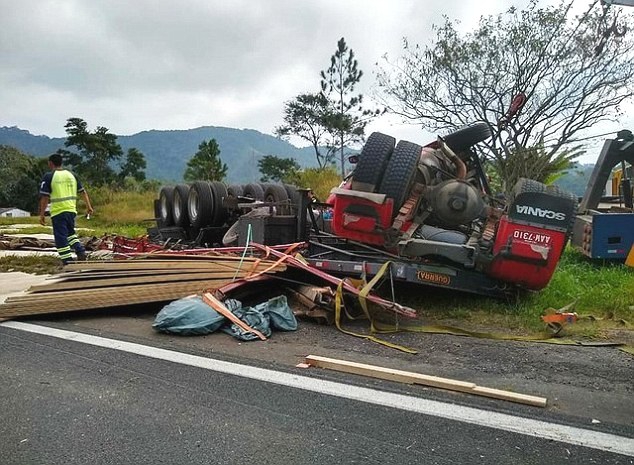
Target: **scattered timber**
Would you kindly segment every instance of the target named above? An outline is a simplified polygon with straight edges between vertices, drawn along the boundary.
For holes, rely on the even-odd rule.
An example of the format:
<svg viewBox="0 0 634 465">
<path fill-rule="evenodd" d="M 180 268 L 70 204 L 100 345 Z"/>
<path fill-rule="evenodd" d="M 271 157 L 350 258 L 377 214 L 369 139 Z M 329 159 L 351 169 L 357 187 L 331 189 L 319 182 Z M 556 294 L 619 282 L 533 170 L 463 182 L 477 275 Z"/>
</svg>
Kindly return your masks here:
<svg viewBox="0 0 634 465">
<path fill-rule="evenodd" d="M 8 298 L 0 307 L 0 319 L 72 311 L 103 309 L 139 304 L 171 301 L 194 294 L 199 294 L 209 289 L 215 289 L 239 279 L 256 276 L 261 273 L 274 273 L 286 270 L 285 264 L 249 257 L 245 258 L 223 255 L 152 254 L 145 257 L 128 260 L 90 261 L 72 264 L 65 267 L 64 272 L 54 276 L 55 281 L 31 287 L 26 295 Z"/>
<path fill-rule="evenodd" d="M 392 381 L 430 386 L 455 391 L 493 398 L 540 407 L 546 407 L 547 402 L 546 398 L 479 386 L 473 383 L 438 377 L 353 362 L 318 356 L 310 355 L 305 358 L 305 364 L 316 367 Z"/>
</svg>

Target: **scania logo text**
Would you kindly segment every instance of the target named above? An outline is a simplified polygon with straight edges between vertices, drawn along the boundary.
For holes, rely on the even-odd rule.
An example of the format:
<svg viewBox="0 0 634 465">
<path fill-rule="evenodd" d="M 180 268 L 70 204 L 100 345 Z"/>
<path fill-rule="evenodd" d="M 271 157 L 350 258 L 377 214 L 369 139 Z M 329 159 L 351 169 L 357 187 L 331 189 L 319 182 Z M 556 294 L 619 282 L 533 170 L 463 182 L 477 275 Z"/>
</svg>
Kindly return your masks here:
<svg viewBox="0 0 634 465">
<path fill-rule="evenodd" d="M 554 219 L 560 221 L 564 221 L 566 218 L 566 214 L 562 212 L 557 212 L 550 210 L 543 209 L 535 207 L 523 205 L 516 205 L 516 210 L 518 214 L 521 214 L 535 216 L 541 218 Z"/>
</svg>

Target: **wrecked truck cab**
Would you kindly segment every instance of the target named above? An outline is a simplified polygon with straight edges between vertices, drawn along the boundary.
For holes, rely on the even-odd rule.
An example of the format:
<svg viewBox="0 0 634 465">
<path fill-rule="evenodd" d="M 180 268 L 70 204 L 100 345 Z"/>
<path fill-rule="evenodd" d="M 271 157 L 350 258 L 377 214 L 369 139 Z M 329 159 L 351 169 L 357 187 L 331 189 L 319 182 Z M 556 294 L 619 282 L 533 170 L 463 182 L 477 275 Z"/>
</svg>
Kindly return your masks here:
<svg viewBox="0 0 634 465">
<path fill-rule="evenodd" d="M 393 138 L 375 132 L 368 140 L 372 146 L 362 149 L 357 167 L 347 185 L 332 190 L 331 202 L 334 206 L 332 229 L 337 236 L 382 248 L 404 259 L 428 261 L 463 267 L 530 290 L 540 290 L 548 284 L 570 235 L 576 208 L 576 197 L 555 187 L 526 179 L 519 179 L 507 204 L 491 196 L 486 176 L 476 155 L 471 150 L 472 146 L 491 136 L 487 124 L 477 123 L 438 140 L 424 147 L 408 142 L 393 143 Z"/>
</svg>

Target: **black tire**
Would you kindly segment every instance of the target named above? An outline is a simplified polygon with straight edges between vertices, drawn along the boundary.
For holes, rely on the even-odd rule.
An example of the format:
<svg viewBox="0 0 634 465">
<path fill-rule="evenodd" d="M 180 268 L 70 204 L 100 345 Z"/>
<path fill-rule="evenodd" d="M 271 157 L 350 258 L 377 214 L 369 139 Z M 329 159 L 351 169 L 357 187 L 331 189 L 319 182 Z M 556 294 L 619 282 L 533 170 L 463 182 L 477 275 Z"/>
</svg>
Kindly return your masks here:
<svg viewBox="0 0 634 465">
<path fill-rule="evenodd" d="M 210 225 L 219 227 L 224 225 L 229 215 L 228 211 L 223 204 L 224 199 L 229 195 L 225 183 L 214 181 L 209 184 L 213 194 L 214 204 L 213 218 Z"/>
<path fill-rule="evenodd" d="M 569 218 L 569 222 L 566 226 L 566 234 L 570 236 L 574 224 L 577 205 L 577 197 L 571 193 L 561 189 L 557 186 L 553 185 L 546 185 L 537 181 L 525 178 L 520 178 L 515 185 L 510 195 L 509 208 L 510 212 L 508 216 L 512 217 L 513 213 L 513 206 L 518 202 L 518 198 L 524 194 L 538 194 L 549 198 L 548 204 L 557 205 L 556 209 L 560 212 L 566 213 L 567 217 Z"/>
<path fill-rule="evenodd" d="M 264 194 L 264 201 L 277 204 L 275 207 L 277 214 L 282 215 L 286 215 L 290 214 L 289 198 L 286 190 L 283 185 L 269 184 Z"/>
<path fill-rule="evenodd" d="M 492 136 L 491 130 L 488 124 L 483 122 L 479 122 L 465 127 L 458 130 L 445 136 L 444 139 L 447 144 L 455 153 L 467 151 L 470 147 L 486 140 Z"/>
<path fill-rule="evenodd" d="M 393 152 L 396 142 L 395 138 L 378 132 L 374 132 L 368 138 L 362 149 L 356 166 L 353 173 L 351 189 L 368 192 L 375 192 L 377 188 L 380 184 L 388 162 Z"/>
<path fill-rule="evenodd" d="M 301 203 L 301 194 L 295 186 L 284 184 L 283 187 L 285 188 L 290 204 L 290 214 L 297 214 Z"/>
<path fill-rule="evenodd" d="M 159 217 L 162 227 L 168 227 L 174 225 L 173 214 L 173 197 L 174 187 L 170 186 L 162 186 L 159 192 Z"/>
<path fill-rule="evenodd" d="M 243 196 L 250 198 L 254 200 L 258 200 L 260 201 L 264 200 L 264 191 L 260 185 L 260 184 L 251 183 L 244 186 L 243 191 Z"/>
<path fill-rule="evenodd" d="M 214 198 L 209 183 L 205 181 L 196 181 L 190 186 L 187 203 L 187 210 L 191 226 L 196 229 L 211 225 L 214 213 Z"/>
<path fill-rule="evenodd" d="M 388 197 L 393 199 L 394 203 L 393 217 L 396 215 L 412 189 L 416 176 L 418 162 L 422 148 L 421 146 L 407 141 L 399 141 L 387 165 L 379 191 Z"/>
<path fill-rule="evenodd" d="M 187 202 L 189 191 L 189 186 L 185 184 L 179 184 L 174 187 L 173 196 L 172 213 L 174 226 L 183 227 L 189 226 L 189 221 L 187 209 Z"/>
<path fill-rule="evenodd" d="M 242 196 L 243 196 L 243 186 L 239 184 L 235 184 L 227 187 L 227 196 L 236 198 Z"/>
</svg>

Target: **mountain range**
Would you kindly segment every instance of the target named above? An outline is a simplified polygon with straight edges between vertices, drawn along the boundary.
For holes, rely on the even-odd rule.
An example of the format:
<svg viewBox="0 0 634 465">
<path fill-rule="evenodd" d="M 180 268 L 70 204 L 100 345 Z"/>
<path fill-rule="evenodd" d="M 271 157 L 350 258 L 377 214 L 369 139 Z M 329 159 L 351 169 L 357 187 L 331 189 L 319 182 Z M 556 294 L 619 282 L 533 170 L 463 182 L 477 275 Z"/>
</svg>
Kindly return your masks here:
<svg viewBox="0 0 634 465">
<path fill-rule="evenodd" d="M 187 130 L 149 130 L 126 136 L 116 136 L 125 154 L 129 148 L 135 147 L 143 153 L 147 162 L 146 175 L 148 179 L 159 179 L 165 181 L 181 181 L 188 161 L 196 153 L 201 142 L 215 139 L 220 149 L 220 158 L 228 167 L 227 181 L 240 183 L 256 181 L 260 178 L 257 162 L 264 155 L 273 155 L 284 158 L 294 158 L 303 167 L 316 166 L 314 151 L 312 147 L 299 148 L 279 138 L 250 129 L 240 129 L 221 127 L 206 126 Z M 0 145 L 12 146 L 30 155 L 41 157 L 47 156 L 64 147 L 65 137 L 53 138 L 43 135 L 33 135 L 29 131 L 15 127 L 0 127 Z"/>
<path fill-rule="evenodd" d="M 317 165 L 312 147 L 299 148 L 283 140 L 256 130 L 208 126 L 186 130 L 150 130 L 127 136 L 117 136 L 117 140 L 125 152 L 132 147 L 139 149 L 145 156 L 147 164 L 146 175 L 148 179 L 157 179 L 167 182 L 177 182 L 182 180 L 187 161 L 197 152 L 200 143 L 215 138 L 221 151 L 220 157 L 228 167 L 227 182 L 243 183 L 258 181 L 261 175 L 256 162 L 265 155 L 274 155 L 284 158 L 294 158 L 303 167 L 312 167 Z M 64 146 L 65 138 L 53 138 L 43 135 L 33 135 L 29 131 L 15 127 L 0 127 L 0 145 L 8 145 L 34 156 L 47 156 Z M 554 183 L 579 196 L 583 196 L 593 165 L 576 165 Z"/>
</svg>

